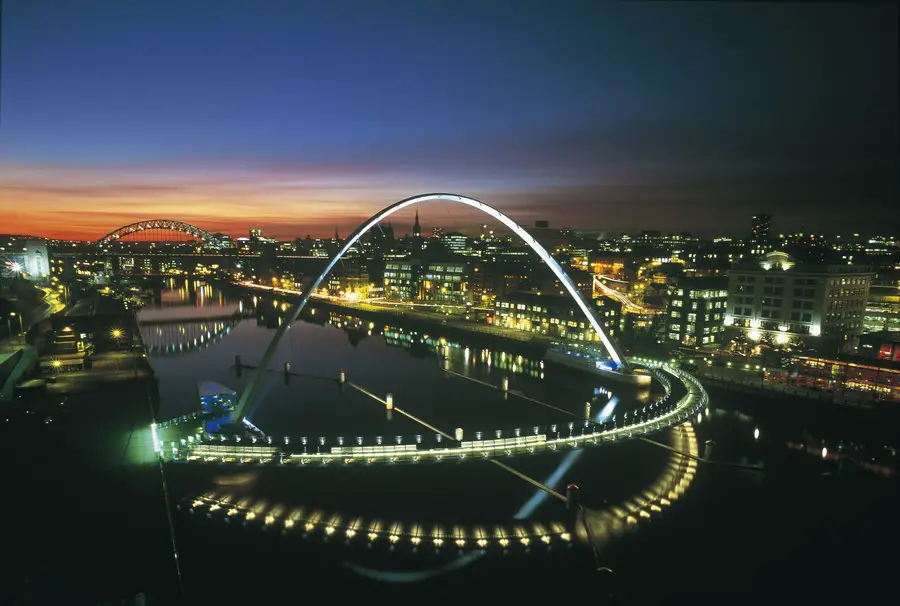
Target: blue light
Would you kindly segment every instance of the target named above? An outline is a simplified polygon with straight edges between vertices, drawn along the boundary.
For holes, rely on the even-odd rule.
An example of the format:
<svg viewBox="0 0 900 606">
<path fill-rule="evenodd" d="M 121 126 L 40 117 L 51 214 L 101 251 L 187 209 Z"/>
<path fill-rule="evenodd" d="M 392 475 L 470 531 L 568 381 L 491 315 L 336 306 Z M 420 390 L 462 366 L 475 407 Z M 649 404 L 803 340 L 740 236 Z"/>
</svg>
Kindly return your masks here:
<svg viewBox="0 0 900 606">
<path fill-rule="evenodd" d="M 563 476 L 574 464 L 583 453 L 583 449 L 568 452 L 554 472 L 546 479 L 544 483 L 547 487 L 552 488 L 560 482 Z M 525 519 L 531 516 L 534 511 L 545 501 L 549 494 L 541 489 L 537 489 L 535 493 L 519 510 L 515 515 L 513 519 Z"/>
</svg>

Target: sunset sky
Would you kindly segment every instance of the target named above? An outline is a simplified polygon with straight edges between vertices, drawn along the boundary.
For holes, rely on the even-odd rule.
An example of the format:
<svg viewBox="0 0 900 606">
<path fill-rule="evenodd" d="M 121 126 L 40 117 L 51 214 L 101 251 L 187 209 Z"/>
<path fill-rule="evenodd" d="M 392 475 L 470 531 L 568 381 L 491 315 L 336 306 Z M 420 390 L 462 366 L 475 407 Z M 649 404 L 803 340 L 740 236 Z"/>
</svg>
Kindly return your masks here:
<svg viewBox="0 0 900 606">
<path fill-rule="evenodd" d="M 133 0 L 7 0 L 3 5 L 0 159 L 0 232 L 94 239 L 114 228 L 140 219 L 169 218 L 240 236 L 253 226 L 279 238 L 349 232 L 362 220 L 393 201 L 428 191 L 450 191 L 481 198 L 524 224 L 548 218 L 554 225 L 632 231 L 643 229 L 744 235 L 751 215 L 764 210 L 775 214 L 775 229 L 898 232 L 897 8 L 887 3 L 589 2 L 465 1 Z M 456 216 L 441 212 L 444 223 Z"/>
</svg>

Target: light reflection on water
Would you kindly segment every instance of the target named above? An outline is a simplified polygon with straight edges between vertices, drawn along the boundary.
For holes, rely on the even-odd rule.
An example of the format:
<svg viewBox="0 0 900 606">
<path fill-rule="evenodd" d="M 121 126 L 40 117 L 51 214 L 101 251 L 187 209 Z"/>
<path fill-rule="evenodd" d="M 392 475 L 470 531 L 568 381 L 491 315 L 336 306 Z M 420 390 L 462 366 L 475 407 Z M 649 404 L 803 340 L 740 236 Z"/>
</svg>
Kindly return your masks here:
<svg viewBox="0 0 900 606">
<path fill-rule="evenodd" d="M 613 391 L 618 394 L 620 411 L 635 405 L 648 395 L 632 388 L 606 384 L 600 379 L 544 365 L 540 351 L 497 350 L 475 340 L 468 342 L 341 314 L 315 309 L 293 327 L 274 358 L 263 386 L 263 403 L 253 414 L 254 424 L 275 435 L 412 435 L 422 429 L 402 417 L 388 418 L 384 411 L 334 384 L 340 370 L 345 368 L 348 379 L 381 396 L 390 392 L 398 405 L 448 431 L 461 425 L 487 433 L 572 420 L 561 413 L 509 395 L 525 394 L 575 415 L 584 416 L 586 402 L 601 410 Z M 288 307 L 281 300 L 248 297 L 245 309 L 255 309 L 255 317 L 231 325 L 221 339 L 201 349 L 190 338 L 191 350 L 175 359 L 155 357 L 152 362 L 160 379 L 161 419 L 191 412 L 196 408 L 196 384 L 199 379 L 212 380 L 239 391 L 253 370 L 245 367 L 238 377 L 235 356 L 239 356 L 242 366 L 255 366 Z M 179 319 L 179 312 L 194 307 L 189 300 L 185 305 L 143 310 L 138 319 L 148 323 Z M 242 308 L 238 300 L 225 298 L 214 290 L 209 298 L 223 301 L 215 312 L 229 313 Z M 194 334 L 199 323 L 191 313 L 175 332 Z M 149 342 L 155 338 L 147 324 L 144 331 Z M 282 370 L 288 361 L 292 375 L 286 378 Z M 495 388 L 506 380 L 509 394 Z M 475 380 L 471 382 L 452 377 L 453 373 Z M 153 341 L 157 349 L 166 345 Z"/>
<path fill-rule="evenodd" d="M 448 377 L 441 368 L 498 386 L 506 376 L 511 390 L 557 405 L 575 414 L 582 414 L 587 401 L 599 412 L 609 401 L 596 395 L 595 390 L 614 392 L 619 415 L 633 408 L 650 395 L 619 385 L 605 385 L 599 380 L 545 365 L 537 351 L 516 351 L 517 343 L 505 351 L 473 341 L 449 340 L 420 329 L 394 326 L 385 322 L 312 309 L 291 330 L 271 366 L 272 370 L 263 390 L 268 395 L 255 419 L 275 433 L 337 435 L 415 433 L 420 429 L 397 414 L 389 422 L 385 413 L 334 387 L 332 381 L 343 368 L 351 380 L 380 395 L 391 392 L 396 404 L 448 428 L 477 419 L 483 432 L 545 423 L 559 420 L 543 410 L 485 388 Z M 202 317 L 256 310 L 255 317 L 237 323 L 200 348 L 172 359 L 152 359 L 160 381 L 161 419 L 193 411 L 196 407 L 196 381 L 208 378 L 240 391 L 250 374 L 246 368 L 239 378 L 234 369 L 236 355 L 247 365 L 254 365 L 261 357 L 282 315 L 290 308 L 287 301 L 234 294 L 204 282 L 170 278 L 156 300 L 139 312 L 141 322 L 183 318 L 189 321 L 173 325 L 182 334 L 198 331 Z M 723 407 L 704 415 L 702 432 L 716 456 L 739 462 L 754 462 L 776 440 L 783 449 L 795 444 L 826 446 L 834 453 L 851 453 L 858 461 L 896 468 L 897 440 L 851 423 L 824 420 L 813 411 L 766 410 L 743 394 L 713 391 L 713 404 L 720 400 Z M 288 360 L 296 375 L 286 385 L 279 371 Z"/>
</svg>

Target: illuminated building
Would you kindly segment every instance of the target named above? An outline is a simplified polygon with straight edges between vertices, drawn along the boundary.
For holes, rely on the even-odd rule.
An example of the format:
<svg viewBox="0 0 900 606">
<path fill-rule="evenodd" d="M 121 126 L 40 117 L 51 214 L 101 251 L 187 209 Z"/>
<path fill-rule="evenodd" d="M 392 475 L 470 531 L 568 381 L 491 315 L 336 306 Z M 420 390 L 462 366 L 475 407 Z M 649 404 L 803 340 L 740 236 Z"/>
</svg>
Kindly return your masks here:
<svg viewBox="0 0 900 606">
<path fill-rule="evenodd" d="M 589 272 L 577 269 L 571 268 L 566 272 L 576 287 L 587 299 L 591 299 L 593 295 L 594 287 L 593 275 Z M 553 275 L 547 275 L 545 272 L 546 278 L 542 281 L 540 290 L 546 294 L 565 294 L 565 288 L 558 278 Z"/>
<path fill-rule="evenodd" d="M 421 279 L 420 299 L 429 302 L 459 305 L 464 305 L 471 301 L 472 293 L 468 286 L 470 270 L 466 263 L 449 261 L 450 262 L 430 262 L 424 266 Z"/>
<path fill-rule="evenodd" d="M 798 265 L 787 253 L 771 252 L 760 259 L 758 263 L 738 264 L 729 272 L 728 307 L 725 323 L 744 335 L 751 343 L 760 342 L 782 346 L 790 344 L 812 344 L 811 340 L 818 339 L 818 343 L 836 350 L 852 348 L 854 336 L 862 332 L 863 315 L 872 277 L 868 267 L 841 265 Z"/>
<path fill-rule="evenodd" d="M 583 341 L 600 341 L 600 337 L 582 315 L 573 299 L 568 296 L 545 294 L 537 292 L 516 292 L 497 297 L 494 301 L 494 314 L 492 322 L 494 325 L 556 338 Z M 604 297 L 595 302 L 595 312 L 608 335 L 613 336 L 617 334 L 621 317 L 621 304 L 611 299 Z"/>
<path fill-rule="evenodd" d="M 762 213 L 753 216 L 752 220 L 750 244 L 750 255 L 755 256 L 762 255 L 768 252 L 772 249 L 770 242 L 771 234 L 771 215 Z"/>
<path fill-rule="evenodd" d="M 861 356 L 894 362 L 900 362 L 900 332 L 894 331 L 881 331 L 862 334 L 859 338 L 859 352 Z"/>
<path fill-rule="evenodd" d="M 336 266 L 328 276 L 328 289 L 331 295 L 343 295 L 350 298 L 366 298 L 369 294 L 369 275 L 364 260 L 358 257 L 346 256 L 342 263 Z"/>
<path fill-rule="evenodd" d="M 464 235 L 459 233 L 440 234 L 440 240 L 446 249 L 455 254 L 469 254 L 473 251 L 469 250 L 468 238 Z"/>
<path fill-rule="evenodd" d="M 722 343 L 724 334 L 724 322 L 728 298 L 728 279 L 723 277 L 691 277 L 678 279 L 676 284 L 670 291 L 667 313 L 667 328 L 665 332 L 667 339 L 691 346 L 701 346 Z"/>
<path fill-rule="evenodd" d="M 412 259 L 403 259 L 401 260 L 390 260 L 386 262 L 383 274 L 383 285 L 385 297 L 392 300 L 411 301 L 418 295 L 418 279 L 421 267 L 420 262 Z"/>
<path fill-rule="evenodd" d="M 863 325 L 865 332 L 893 331 L 900 331 L 900 287 L 894 284 L 871 284 L 864 314 Z"/>
<path fill-rule="evenodd" d="M 617 277 L 624 270 L 625 263 L 624 259 L 619 256 L 603 256 L 594 254 L 589 257 L 589 266 L 591 273 L 614 277 Z"/>
<path fill-rule="evenodd" d="M 31 239 L 24 240 L 16 239 L 6 244 L 0 252 L 0 261 L 4 262 L 5 266 L 1 268 L 4 276 L 21 275 L 28 280 L 38 280 L 49 276 L 51 272 L 51 265 L 47 245 L 43 240 Z"/>
<path fill-rule="evenodd" d="M 866 399 L 900 401 L 900 366 L 895 362 L 868 358 L 860 356 L 844 356 L 829 358 L 795 355 L 790 357 L 788 373 L 777 373 L 780 377 L 776 381 L 783 380 L 799 387 L 843 393 L 844 397 L 855 392 Z M 768 373 L 773 377 L 776 373 Z"/>
</svg>

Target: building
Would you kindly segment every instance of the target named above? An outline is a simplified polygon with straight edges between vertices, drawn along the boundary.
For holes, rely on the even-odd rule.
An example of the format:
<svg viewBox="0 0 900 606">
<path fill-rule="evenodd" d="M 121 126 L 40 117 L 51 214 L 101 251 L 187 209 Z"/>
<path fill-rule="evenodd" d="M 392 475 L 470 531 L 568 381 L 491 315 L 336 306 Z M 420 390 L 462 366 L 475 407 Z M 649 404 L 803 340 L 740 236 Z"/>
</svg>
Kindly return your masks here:
<svg viewBox="0 0 900 606">
<path fill-rule="evenodd" d="M 328 279 L 328 288 L 329 294 L 343 296 L 350 299 L 367 298 L 370 294 L 369 274 L 364 260 L 357 256 L 343 258 L 342 263 L 335 266 L 329 274 Z"/>
<path fill-rule="evenodd" d="M 449 261 L 431 261 L 424 266 L 421 275 L 421 287 L 419 291 L 419 299 L 428 302 L 451 305 L 465 305 L 472 302 L 472 291 L 469 287 L 471 271 L 469 265 L 463 262 Z"/>
<path fill-rule="evenodd" d="M 865 332 L 900 331 L 900 288 L 895 284 L 872 284 L 870 288 L 863 319 L 863 327 Z"/>
<path fill-rule="evenodd" d="M 494 301 L 494 313 L 491 321 L 493 325 L 560 339 L 594 342 L 599 342 L 600 338 L 573 299 L 568 295 L 544 294 L 533 292 L 516 292 L 496 297 Z M 593 303 L 596 307 L 596 313 L 604 329 L 611 338 L 618 334 L 621 317 L 621 305 L 612 299 L 602 298 Z"/>
<path fill-rule="evenodd" d="M 728 298 L 728 279 L 724 277 L 680 277 L 670 291 L 667 312 L 667 327 L 665 333 L 667 340 L 674 341 L 690 346 L 703 346 L 716 345 L 723 342 L 725 328 L 724 324 Z"/>
<path fill-rule="evenodd" d="M 467 254 L 469 247 L 468 242 L 468 238 L 464 235 L 460 233 L 448 233 L 440 235 L 440 240 L 441 242 L 447 250 L 455 254 Z"/>
<path fill-rule="evenodd" d="M 894 362 L 900 362 L 900 332 L 894 331 L 880 331 L 862 334 L 859 338 L 859 354 L 864 357 L 872 358 Z"/>
<path fill-rule="evenodd" d="M 75 371 L 84 369 L 87 355 L 92 351 L 91 335 L 79 332 L 71 326 L 66 326 L 60 329 L 52 331 L 41 349 L 41 355 L 39 365 L 40 371 L 45 374 L 56 374 L 63 372 Z"/>
<path fill-rule="evenodd" d="M 624 269 L 625 265 L 625 259 L 620 256 L 607 253 L 590 253 L 588 262 L 591 273 L 595 274 L 599 274 L 612 277 L 619 277 Z"/>
<path fill-rule="evenodd" d="M 771 250 L 770 239 L 771 241 L 771 223 L 772 217 L 768 214 L 763 213 L 752 216 L 750 244 L 750 254 L 756 256 L 765 254 Z"/>
<path fill-rule="evenodd" d="M 387 299 L 405 301 L 413 301 L 418 295 L 418 286 L 421 267 L 420 261 L 409 258 L 405 259 L 387 260 L 383 274 L 383 283 L 384 295 Z"/>
<path fill-rule="evenodd" d="M 566 273 L 575 285 L 577 290 L 588 299 L 592 299 L 594 288 L 593 274 L 587 271 L 573 268 L 567 268 Z M 540 289 L 544 294 L 551 294 L 568 295 L 566 288 L 555 275 L 549 272 L 543 272 L 543 278 L 541 282 Z"/>
<path fill-rule="evenodd" d="M 767 378 L 803 388 L 820 390 L 851 399 L 900 402 L 900 364 L 891 361 L 857 356 L 834 356 L 826 358 L 793 354 L 787 360 L 786 372 L 766 372 Z"/>
<path fill-rule="evenodd" d="M 868 267 L 844 265 L 799 265 L 786 253 L 774 251 L 764 256 L 757 263 L 737 264 L 729 273 L 727 314 L 725 320 L 726 326 L 733 327 L 732 336 L 743 335 L 752 343 L 764 343 L 777 346 L 800 345 L 820 347 L 825 351 L 851 350 L 856 336 L 862 332 L 863 316 L 872 276 Z"/>
<path fill-rule="evenodd" d="M 4 276 L 21 275 L 28 280 L 36 281 L 49 276 L 51 272 L 51 266 L 47 244 L 42 240 L 32 239 L 14 241 L 5 246 L 0 254 L 5 262 L 5 266 L 2 270 Z"/>
</svg>

